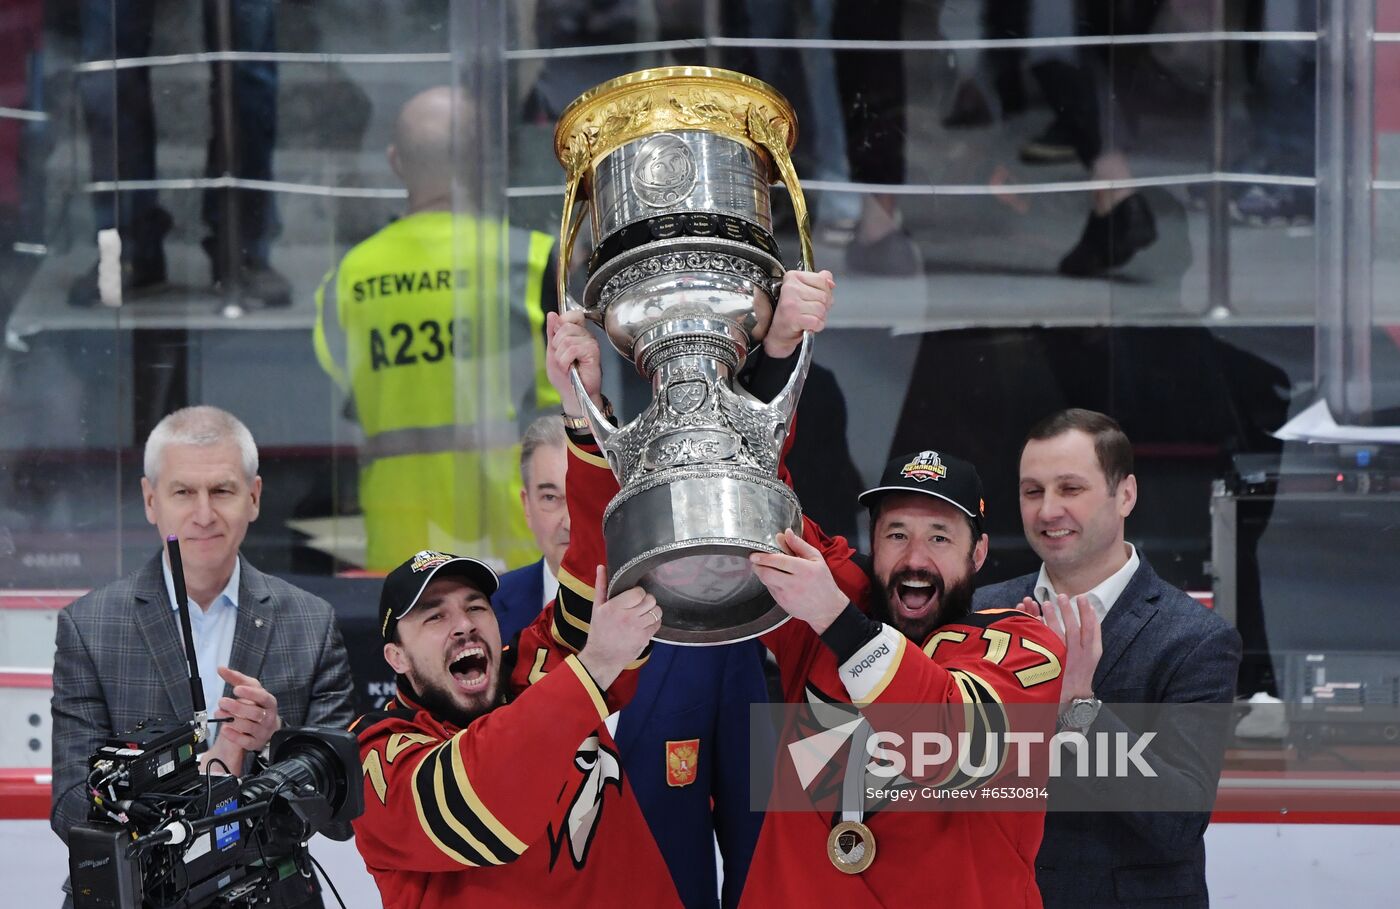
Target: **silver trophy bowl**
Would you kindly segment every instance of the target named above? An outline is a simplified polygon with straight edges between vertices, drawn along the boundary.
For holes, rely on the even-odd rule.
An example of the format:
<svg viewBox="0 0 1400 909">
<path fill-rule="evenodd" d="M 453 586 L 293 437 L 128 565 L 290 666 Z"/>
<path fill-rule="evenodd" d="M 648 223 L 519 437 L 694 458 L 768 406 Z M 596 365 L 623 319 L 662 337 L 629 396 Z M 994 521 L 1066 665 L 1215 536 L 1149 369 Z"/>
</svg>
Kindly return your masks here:
<svg viewBox="0 0 1400 909">
<path fill-rule="evenodd" d="M 566 109 L 556 130 L 556 149 L 568 175 L 563 223 L 565 262 L 560 271 L 560 301 L 569 300 L 563 286 L 569 252 L 581 222 L 575 202 L 590 203 L 594 248 L 580 305 L 653 388 L 653 402 L 632 421 L 616 429 L 589 402 L 575 371 L 573 379 L 596 439 L 622 487 L 603 515 L 611 593 L 637 585 L 654 595 L 664 610 L 659 640 L 679 644 L 720 644 L 762 634 L 787 619 L 753 572 L 747 557 L 755 551 L 778 552 L 774 539 L 783 529 L 801 529 L 801 508 L 794 493 L 777 478 L 778 463 L 811 358 L 811 337 L 804 338 L 798 368 L 774 401 L 760 402 L 733 381 L 755 344 L 760 344 L 771 323 L 784 267 L 771 234 L 770 187 L 775 176 L 787 184 L 799 222 L 805 263 L 811 264 L 805 204 L 788 154 L 797 130 L 792 110 L 775 90 L 742 74 L 700 67 L 672 67 L 631 74 L 592 89 Z"/>
</svg>

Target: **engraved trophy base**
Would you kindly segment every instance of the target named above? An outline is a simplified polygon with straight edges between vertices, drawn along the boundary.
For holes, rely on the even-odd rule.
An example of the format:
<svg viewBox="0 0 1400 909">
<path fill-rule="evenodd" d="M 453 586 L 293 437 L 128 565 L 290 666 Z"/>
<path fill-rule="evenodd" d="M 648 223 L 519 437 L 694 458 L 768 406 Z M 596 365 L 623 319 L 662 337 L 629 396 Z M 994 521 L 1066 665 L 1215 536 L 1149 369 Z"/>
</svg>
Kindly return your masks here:
<svg viewBox="0 0 1400 909">
<path fill-rule="evenodd" d="M 753 572 L 747 556 L 754 551 L 779 552 L 773 540 L 783 529 L 801 529 L 801 510 L 797 498 L 783 483 L 736 468 L 710 464 L 659 471 L 634 488 L 625 488 L 608 507 L 603 520 L 609 563 L 616 566 L 609 585 L 609 595 L 639 585 L 663 604 L 664 618 L 656 640 L 679 645 L 715 645 L 747 639 L 774 629 L 788 618 Z"/>
</svg>

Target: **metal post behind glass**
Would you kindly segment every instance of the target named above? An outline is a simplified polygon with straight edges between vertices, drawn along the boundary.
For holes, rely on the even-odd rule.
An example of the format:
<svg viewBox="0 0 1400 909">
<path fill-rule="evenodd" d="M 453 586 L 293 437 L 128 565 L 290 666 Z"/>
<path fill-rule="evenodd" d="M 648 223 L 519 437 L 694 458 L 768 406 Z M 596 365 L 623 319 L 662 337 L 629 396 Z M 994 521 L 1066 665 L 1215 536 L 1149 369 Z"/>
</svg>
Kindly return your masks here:
<svg viewBox="0 0 1400 909">
<path fill-rule="evenodd" d="M 456 287 L 453 320 L 474 319 L 479 326 L 494 325 L 490 338 L 479 332 L 476 349 L 455 358 L 456 392 L 454 421 L 458 427 L 476 422 L 490 426 L 511 414 L 511 401 L 491 389 L 509 388 L 509 363 L 494 352 L 509 351 L 508 308 L 513 304 L 508 295 L 509 281 L 496 278 L 510 272 L 504 231 L 508 217 L 509 153 L 507 124 L 508 72 L 504 51 L 511 45 L 505 0 L 477 0 L 470 3 L 451 3 L 451 35 L 453 58 L 453 86 L 462 92 L 463 104 L 454 106 L 452 150 L 454 173 L 452 207 L 456 218 L 452 243 L 454 272 L 469 276 L 465 286 Z M 474 476 L 459 476 L 459 508 L 475 508 L 491 499 L 487 472 L 479 469 Z M 505 521 L 505 516 L 481 514 L 482 541 L 493 539 L 494 521 Z M 472 554 L 500 559 L 505 553 L 481 552 Z M 467 230 L 468 219 L 473 219 L 477 229 Z"/>
<path fill-rule="evenodd" d="M 1318 294 L 1315 369 L 1317 382 L 1337 423 L 1367 424 L 1372 415 L 1371 354 L 1372 296 L 1372 156 L 1374 93 L 1372 36 L 1375 18 L 1374 0 L 1321 0 L 1319 7 L 1319 47 L 1317 125 L 1317 186 L 1316 209 Z"/>
<path fill-rule="evenodd" d="M 238 305 L 240 296 L 241 228 L 239 221 L 238 189 L 227 185 L 220 192 L 221 230 L 214 240 L 214 255 L 221 293 L 226 306 Z M 239 174 L 237 123 L 234 104 L 234 63 L 227 59 L 221 59 L 213 65 L 216 110 L 212 113 L 218 120 L 221 137 L 219 153 L 224 178 Z M 213 15 L 216 51 L 225 54 L 233 49 L 231 0 L 206 0 L 205 16 Z"/>
<path fill-rule="evenodd" d="M 1208 317 L 1224 320 L 1234 314 L 1230 304 L 1230 234 L 1227 201 L 1228 185 L 1215 178 L 1210 185 L 1207 219 L 1208 239 Z M 1213 173 L 1219 174 L 1226 169 L 1226 90 L 1228 71 L 1227 42 L 1218 40 L 1211 46 L 1212 94 L 1211 100 L 1212 130 L 1211 168 Z M 1224 0 L 1215 0 L 1212 9 L 1212 27 L 1218 32 L 1224 32 L 1226 26 Z"/>
</svg>

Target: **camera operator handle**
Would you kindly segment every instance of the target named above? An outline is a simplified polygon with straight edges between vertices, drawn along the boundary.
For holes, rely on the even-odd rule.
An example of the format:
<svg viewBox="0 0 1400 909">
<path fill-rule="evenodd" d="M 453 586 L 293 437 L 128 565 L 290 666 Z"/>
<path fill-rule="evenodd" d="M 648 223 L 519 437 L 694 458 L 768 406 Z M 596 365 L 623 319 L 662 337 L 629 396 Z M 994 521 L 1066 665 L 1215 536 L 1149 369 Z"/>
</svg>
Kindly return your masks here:
<svg viewBox="0 0 1400 909">
<path fill-rule="evenodd" d="M 196 733 L 197 750 L 206 750 L 208 738 L 208 712 L 198 668 L 196 651 L 193 640 L 187 592 L 178 537 L 173 534 L 167 537 L 167 550 L 177 609 L 183 634 Z"/>
</svg>

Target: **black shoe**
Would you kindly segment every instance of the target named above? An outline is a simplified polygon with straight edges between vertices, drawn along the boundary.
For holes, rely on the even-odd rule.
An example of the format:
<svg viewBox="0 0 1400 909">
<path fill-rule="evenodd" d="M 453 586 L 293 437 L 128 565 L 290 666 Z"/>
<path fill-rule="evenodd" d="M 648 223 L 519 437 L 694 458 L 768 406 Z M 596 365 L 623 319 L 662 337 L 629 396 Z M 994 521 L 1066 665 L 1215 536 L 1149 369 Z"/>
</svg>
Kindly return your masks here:
<svg viewBox="0 0 1400 909">
<path fill-rule="evenodd" d="M 994 81 L 995 89 L 1001 105 L 1001 113 L 1004 118 L 1013 116 L 1025 111 L 1028 106 L 1028 100 L 1019 65 L 1002 67 Z"/>
<path fill-rule="evenodd" d="M 988 126 L 993 122 L 992 112 L 982 92 L 974 83 L 965 81 L 959 83 L 955 89 L 952 107 L 942 120 L 942 125 L 948 129 L 973 128 Z"/>
<path fill-rule="evenodd" d="M 850 271 L 866 274 L 897 277 L 919 274 L 922 269 L 922 258 L 914 241 L 901 230 L 894 230 L 878 240 L 868 243 L 853 241 L 846 249 L 846 265 Z"/>
<path fill-rule="evenodd" d="M 238 271 L 239 302 L 253 302 L 264 307 L 285 307 L 291 304 L 291 283 L 268 264 L 245 255 Z M 223 283 L 218 244 L 214 237 L 206 237 L 201 244 L 210 260 L 212 283 L 215 289 L 222 290 Z"/>
<path fill-rule="evenodd" d="M 1062 119 L 1056 118 L 1047 128 L 1038 135 L 1024 143 L 1019 150 L 1019 157 L 1022 162 L 1029 164 L 1051 164 L 1073 162 L 1077 157 L 1072 132 Z"/>
<path fill-rule="evenodd" d="M 163 252 L 157 251 L 156 255 L 146 255 L 133 261 L 122 261 L 121 266 L 121 288 L 123 302 L 129 297 L 162 287 L 166 281 L 166 268 Z M 69 289 L 68 304 L 75 307 L 92 307 L 101 303 L 98 282 L 98 263 L 94 263 L 89 270 L 77 279 Z"/>
<path fill-rule="evenodd" d="M 286 278 L 268 264 L 245 261 L 238 274 L 239 301 L 256 302 L 265 308 L 284 307 L 291 305 L 291 284 Z M 214 285 L 217 290 L 222 287 L 222 281 L 216 280 Z"/>
<path fill-rule="evenodd" d="M 1140 193 L 1134 193 L 1121 201 L 1106 215 L 1091 214 L 1077 244 L 1058 264 L 1059 274 L 1074 277 L 1093 277 L 1125 264 L 1138 252 L 1154 243 L 1157 238 L 1155 219 L 1146 201 Z"/>
</svg>

